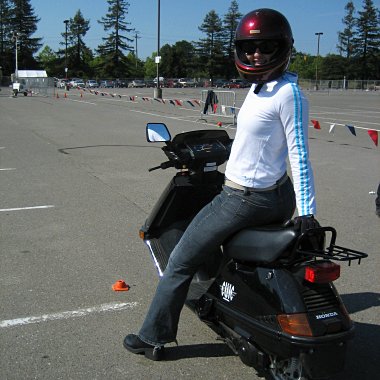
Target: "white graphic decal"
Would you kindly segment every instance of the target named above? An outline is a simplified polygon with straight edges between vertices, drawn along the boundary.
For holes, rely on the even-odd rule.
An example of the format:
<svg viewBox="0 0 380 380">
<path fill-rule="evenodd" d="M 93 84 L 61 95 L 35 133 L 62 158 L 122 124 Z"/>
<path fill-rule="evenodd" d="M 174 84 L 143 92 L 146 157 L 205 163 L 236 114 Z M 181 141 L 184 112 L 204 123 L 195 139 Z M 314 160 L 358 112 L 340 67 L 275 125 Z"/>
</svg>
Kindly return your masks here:
<svg viewBox="0 0 380 380">
<path fill-rule="evenodd" d="M 237 293 L 234 290 L 234 286 L 231 284 L 225 281 L 220 287 L 221 289 L 221 295 L 224 300 L 228 302 L 231 302 Z"/>
</svg>

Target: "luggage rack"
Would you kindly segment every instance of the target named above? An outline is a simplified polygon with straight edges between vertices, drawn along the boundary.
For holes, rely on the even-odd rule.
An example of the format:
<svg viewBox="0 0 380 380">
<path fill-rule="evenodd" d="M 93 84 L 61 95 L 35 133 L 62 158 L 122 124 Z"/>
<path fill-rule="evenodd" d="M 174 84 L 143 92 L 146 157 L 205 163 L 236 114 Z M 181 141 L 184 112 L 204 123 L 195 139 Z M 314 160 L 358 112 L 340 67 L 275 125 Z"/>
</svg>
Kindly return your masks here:
<svg viewBox="0 0 380 380">
<path fill-rule="evenodd" d="M 322 251 L 316 250 L 312 251 L 308 251 L 296 250 L 300 253 L 307 256 L 311 256 L 317 258 L 317 257 L 327 259 L 338 261 L 348 261 L 349 267 L 352 261 L 358 260 L 358 264 L 360 264 L 362 259 L 363 259 L 369 256 L 365 253 L 361 252 L 347 248 L 331 244 L 326 251 Z"/>
<path fill-rule="evenodd" d="M 316 229 L 308 231 L 299 238 L 299 242 L 309 236 L 324 236 L 326 231 L 331 233 L 331 238 L 330 245 L 323 250 L 315 249 L 308 250 L 296 249 L 297 253 L 307 256 L 315 257 L 315 259 L 320 258 L 329 260 L 342 261 L 347 261 L 350 267 L 352 261 L 358 261 L 358 264 L 360 264 L 362 259 L 368 257 L 368 254 L 353 249 L 340 246 L 335 244 L 336 236 L 336 230 L 332 227 L 321 227 Z"/>
</svg>

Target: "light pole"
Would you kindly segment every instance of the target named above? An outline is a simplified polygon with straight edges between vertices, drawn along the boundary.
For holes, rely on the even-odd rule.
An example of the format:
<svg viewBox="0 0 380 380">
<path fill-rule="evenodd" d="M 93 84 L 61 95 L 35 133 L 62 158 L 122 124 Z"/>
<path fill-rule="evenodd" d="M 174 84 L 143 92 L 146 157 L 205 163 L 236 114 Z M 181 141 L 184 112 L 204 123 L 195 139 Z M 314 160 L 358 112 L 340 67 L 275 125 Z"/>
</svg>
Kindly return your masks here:
<svg viewBox="0 0 380 380">
<path fill-rule="evenodd" d="M 15 42 L 15 80 L 18 80 L 18 39 L 19 33 L 15 32 L 13 32 L 13 36 L 12 38 Z"/>
<path fill-rule="evenodd" d="M 317 91 L 318 89 L 318 64 L 319 54 L 320 40 L 320 36 L 323 35 L 323 32 L 316 32 L 315 34 L 317 37 L 317 50 L 316 67 L 316 73 L 315 75 L 316 85 L 315 87 Z"/>
<path fill-rule="evenodd" d="M 161 99 L 162 97 L 162 90 L 160 87 L 159 67 L 160 59 L 161 61 L 160 52 L 160 0 L 158 0 L 158 19 L 157 24 L 158 22 L 157 39 L 157 55 L 155 61 L 155 62 L 157 66 L 157 73 L 156 71 L 157 79 L 157 86 L 154 90 L 154 97 L 157 98 Z"/>
<path fill-rule="evenodd" d="M 65 79 L 67 79 L 68 68 L 67 65 L 67 41 L 68 27 L 69 19 L 68 21 L 67 19 L 63 21 L 65 25 Z"/>
<path fill-rule="evenodd" d="M 136 68 L 137 70 L 138 62 L 138 39 L 142 37 L 140 37 L 138 36 L 139 32 L 137 31 L 135 31 L 135 56 L 136 64 L 135 62 Z"/>
</svg>

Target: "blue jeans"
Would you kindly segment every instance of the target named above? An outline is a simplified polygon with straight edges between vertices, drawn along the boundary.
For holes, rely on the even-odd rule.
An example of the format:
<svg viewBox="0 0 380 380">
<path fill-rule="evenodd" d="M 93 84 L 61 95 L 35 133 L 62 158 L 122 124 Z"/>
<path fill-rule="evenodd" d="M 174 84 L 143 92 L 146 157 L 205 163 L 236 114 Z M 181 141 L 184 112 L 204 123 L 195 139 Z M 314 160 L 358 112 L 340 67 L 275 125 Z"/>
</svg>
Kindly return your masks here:
<svg viewBox="0 0 380 380">
<path fill-rule="evenodd" d="M 160 281 L 146 317 L 139 333 L 140 339 L 147 343 L 157 346 L 161 346 L 167 343 L 175 341 L 176 337 L 180 313 L 183 307 L 192 278 L 209 254 L 215 254 L 215 250 L 210 248 L 220 246 L 226 238 L 244 227 L 280 223 L 292 217 L 295 209 L 295 196 L 292 183 L 289 179 L 277 189 L 261 192 L 251 192 L 246 195 L 243 191 L 224 186 L 222 192 L 200 211 L 192 221 L 171 254 L 168 264 Z"/>
</svg>

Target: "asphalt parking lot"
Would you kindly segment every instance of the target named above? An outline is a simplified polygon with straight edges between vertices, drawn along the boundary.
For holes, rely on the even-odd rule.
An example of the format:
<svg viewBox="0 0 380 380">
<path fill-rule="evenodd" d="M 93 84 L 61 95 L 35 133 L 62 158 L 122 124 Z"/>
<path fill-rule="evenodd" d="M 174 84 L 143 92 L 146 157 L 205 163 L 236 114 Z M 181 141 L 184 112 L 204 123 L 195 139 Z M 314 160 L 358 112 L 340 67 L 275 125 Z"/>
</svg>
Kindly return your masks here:
<svg viewBox="0 0 380 380">
<path fill-rule="evenodd" d="M 52 97 L 31 96 L 11 98 L 4 88 L 0 95 L 0 209 L 1 234 L 0 297 L 0 379 L 7 379 L 258 379 L 254 370 L 246 366 L 204 325 L 187 309 L 183 310 L 178 335 L 179 347 L 169 346 L 167 362 L 154 362 L 127 353 L 122 346 L 123 336 L 139 328 L 156 286 L 157 276 L 148 252 L 138 236 L 138 231 L 174 171 L 147 171 L 165 160 L 159 145 L 148 144 L 145 139 L 145 124 L 150 121 L 166 123 L 173 135 L 182 131 L 204 128 L 216 128 L 219 121 L 233 138 L 235 129 L 230 120 L 212 116 L 201 121 L 201 107 L 194 101 L 200 98 L 201 89 L 163 89 L 164 103 L 152 99 L 154 89 L 115 89 L 104 94 L 61 90 Z M 307 94 L 310 100 L 310 118 L 319 122 L 321 129 L 309 128 L 309 141 L 317 189 L 318 219 L 322 225 L 333 225 L 338 231 L 338 244 L 369 253 L 369 257 L 360 265 L 342 266 L 342 275 L 336 284 L 356 325 L 356 338 L 349 350 L 346 371 L 332 380 L 370 380 L 378 378 L 380 350 L 380 286 L 378 273 L 380 266 L 380 220 L 375 214 L 374 193 L 380 180 L 380 152 L 368 134 L 367 128 L 380 131 L 380 94 L 367 92 L 335 93 L 314 93 Z M 129 292 L 114 292 L 111 285 L 121 278 L 131 286 Z M 241 105 L 247 90 L 236 90 L 236 108 Z M 355 137 L 347 126 L 354 126 Z"/>
</svg>

